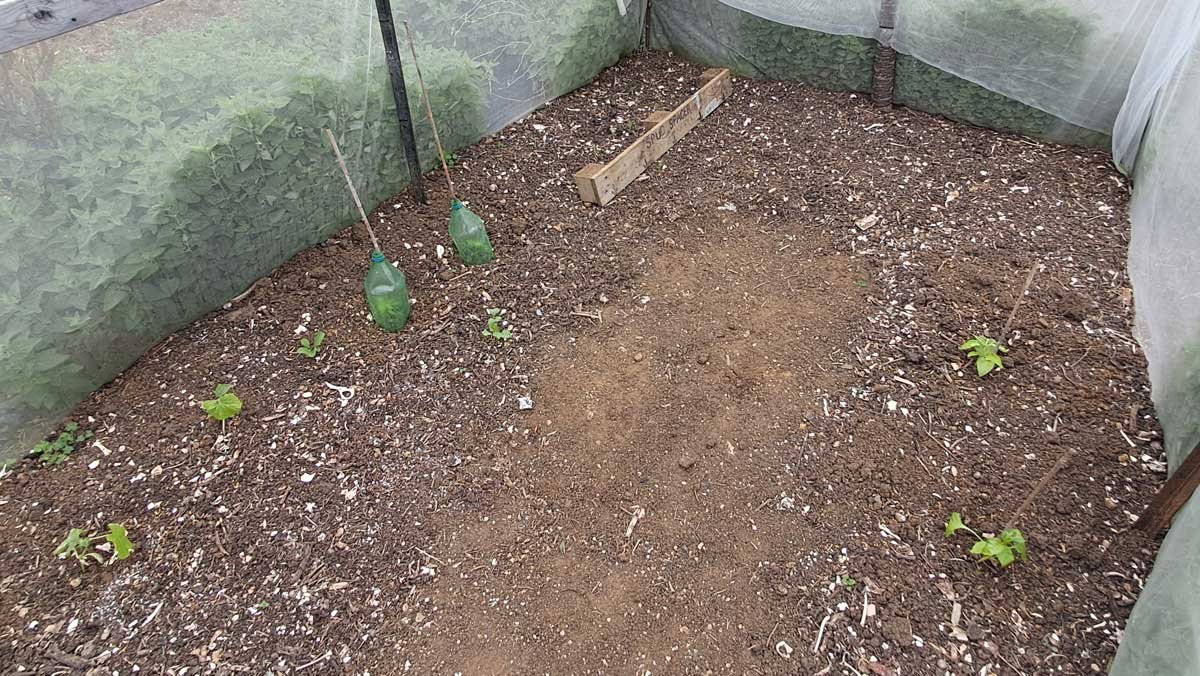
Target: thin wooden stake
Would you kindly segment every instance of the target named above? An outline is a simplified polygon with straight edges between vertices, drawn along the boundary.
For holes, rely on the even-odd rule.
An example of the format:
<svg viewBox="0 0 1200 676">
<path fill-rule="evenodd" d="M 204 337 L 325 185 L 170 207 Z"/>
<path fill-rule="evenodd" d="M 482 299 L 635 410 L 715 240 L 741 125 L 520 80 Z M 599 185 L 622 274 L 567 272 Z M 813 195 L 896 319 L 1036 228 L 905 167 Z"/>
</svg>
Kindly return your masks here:
<svg viewBox="0 0 1200 676">
<path fill-rule="evenodd" d="M 404 24 L 409 44 L 422 93 L 428 119 L 431 125 L 432 130 L 439 157 L 452 197 L 457 200 L 457 196 L 445 158 L 445 154 L 432 110 L 427 90 L 418 61 L 412 31 L 407 19 Z"/>
<path fill-rule="evenodd" d="M 354 201 L 370 237 L 375 251 L 382 251 L 379 243 L 373 230 L 370 225 L 369 220 L 360 200 L 359 196 L 353 183 L 335 137 L 330 129 L 326 128 L 324 131 L 333 149 L 337 161 L 342 171 Z"/>
<path fill-rule="evenodd" d="M 1200 446 L 1196 447 L 1165 483 L 1136 523 L 1136 528 L 1154 536 L 1170 524 L 1176 514 L 1190 498 L 1200 484 Z"/>
<path fill-rule="evenodd" d="M 1021 304 L 1026 293 L 1030 287 L 1034 277 L 1040 265 L 1040 261 L 1035 260 L 1015 301 L 1012 309 L 997 340 L 998 343 L 1004 345 L 1008 332 L 1015 317 L 1017 310 Z"/>
<path fill-rule="evenodd" d="M 1068 462 L 1076 453 L 1075 449 L 1067 449 L 1057 460 L 1050 470 L 1037 482 L 1017 509 L 1010 517 L 1005 527 L 1006 530 L 1014 527 L 1018 519 L 1031 505 L 1038 496 L 1049 484 L 1055 476 Z"/>
</svg>

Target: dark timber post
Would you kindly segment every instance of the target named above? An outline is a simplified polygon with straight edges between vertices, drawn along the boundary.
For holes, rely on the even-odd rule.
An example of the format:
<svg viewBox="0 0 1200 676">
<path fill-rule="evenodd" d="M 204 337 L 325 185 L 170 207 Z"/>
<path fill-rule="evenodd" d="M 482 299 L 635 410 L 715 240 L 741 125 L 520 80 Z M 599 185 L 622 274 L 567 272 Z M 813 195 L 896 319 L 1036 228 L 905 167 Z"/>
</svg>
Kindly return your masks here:
<svg viewBox="0 0 1200 676">
<path fill-rule="evenodd" d="M 376 0 L 378 19 L 383 40 L 398 120 L 412 185 L 420 202 L 424 204 L 429 202 L 425 191 L 407 94 L 405 81 L 399 52 L 390 0 Z"/>
<path fill-rule="evenodd" d="M 893 104 L 896 67 L 896 53 L 893 46 L 898 0 L 881 0 L 879 19 L 879 43 L 874 62 L 872 88 L 872 101 L 878 106 L 889 106 Z"/>
</svg>

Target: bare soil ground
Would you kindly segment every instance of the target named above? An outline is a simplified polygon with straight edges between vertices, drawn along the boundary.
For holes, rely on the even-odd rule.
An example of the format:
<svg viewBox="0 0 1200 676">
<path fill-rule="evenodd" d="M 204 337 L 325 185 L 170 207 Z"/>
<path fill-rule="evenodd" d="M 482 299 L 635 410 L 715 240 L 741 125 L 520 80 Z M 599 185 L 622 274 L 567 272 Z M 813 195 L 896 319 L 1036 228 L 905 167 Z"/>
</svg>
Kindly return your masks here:
<svg viewBox="0 0 1200 676">
<path fill-rule="evenodd" d="M 0 661 L 13 673 L 204 673 L 265 672 L 473 674 L 575 673 L 1078 674 L 1105 670 L 1157 546 L 1128 530 L 1164 471 L 1141 353 L 1129 332 L 1132 311 L 1125 268 L 1127 186 L 1104 154 L 998 134 L 791 83 L 736 81 L 734 96 L 606 209 L 580 204 L 570 176 L 583 164 L 611 157 L 640 133 L 639 120 L 692 94 L 700 68 L 652 52 L 621 62 L 590 85 L 459 154 L 459 190 L 488 222 L 500 259 L 468 270 L 451 259 L 444 185 L 426 207 L 401 194 L 374 214 L 385 248 L 406 270 L 416 303 L 410 328 L 391 336 L 373 328 L 360 295 L 368 252 L 349 232 L 286 263 L 245 299 L 171 336 L 73 415 L 98 441 L 55 470 L 25 462 L 0 481 Z M 982 532 L 1002 529 L 1038 479 L 1065 455 L 1065 467 L 1015 522 L 1029 538 L 1030 560 L 1003 570 L 972 560 L 969 537 L 941 532 L 952 510 Z M 129 560 L 84 570 L 49 555 L 70 527 L 125 522 L 139 548 Z M 1031 264 L 1042 265 L 1013 322 L 1004 369 L 980 380 L 957 346 L 976 333 L 998 337 Z M 216 383 L 231 383 L 247 407 L 224 431 L 198 407 Z M 486 308 L 504 308 L 515 337 L 504 343 L 482 335 Z M 327 331 L 326 348 L 315 361 L 293 353 L 299 336 Z M 346 402 L 331 385 L 355 388 Z"/>
</svg>

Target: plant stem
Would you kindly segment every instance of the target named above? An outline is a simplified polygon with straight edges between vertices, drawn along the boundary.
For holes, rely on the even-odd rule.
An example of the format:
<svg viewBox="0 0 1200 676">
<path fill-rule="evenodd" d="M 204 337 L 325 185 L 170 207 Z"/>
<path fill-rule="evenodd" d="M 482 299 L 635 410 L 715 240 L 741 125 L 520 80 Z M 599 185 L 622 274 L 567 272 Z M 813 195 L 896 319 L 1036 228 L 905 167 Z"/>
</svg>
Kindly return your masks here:
<svg viewBox="0 0 1200 676">
<path fill-rule="evenodd" d="M 1034 277 L 1041 263 L 1035 260 L 1029 271 L 1024 283 L 1016 299 L 1008 317 L 997 340 L 998 345 L 1003 345 L 1017 311 L 1026 293 L 1030 287 Z"/>
</svg>

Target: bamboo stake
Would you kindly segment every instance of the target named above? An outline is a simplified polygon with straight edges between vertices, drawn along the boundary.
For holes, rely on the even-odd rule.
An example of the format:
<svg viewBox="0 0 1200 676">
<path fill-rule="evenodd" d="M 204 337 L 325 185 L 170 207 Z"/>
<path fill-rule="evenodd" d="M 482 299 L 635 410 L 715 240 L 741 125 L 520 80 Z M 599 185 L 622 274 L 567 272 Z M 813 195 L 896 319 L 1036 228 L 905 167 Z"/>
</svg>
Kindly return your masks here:
<svg viewBox="0 0 1200 676">
<path fill-rule="evenodd" d="M 1061 469 L 1066 466 L 1076 453 L 1075 449 L 1069 448 L 1061 454 L 1055 463 L 1032 488 L 1018 508 L 1013 512 L 1005 526 L 1005 530 L 1013 528 L 1022 514 L 1031 506 L 1034 501 L 1046 488 Z"/>
<path fill-rule="evenodd" d="M 412 32 L 409 22 L 405 19 L 404 24 L 418 79 L 422 92 L 422 97 L 425 105 L 427 116 L 431 126 L 440 161 L 453 199 L 458 199 L 445 158 L 445 154 L 432 110 L 428 93 L 419 64 Z"/>
<path fill-rule="evenodd" d="M 324 131 L 331 145 L 338 163 L 342 171 L 355 204 L 358 210 L 372 242 L 375 251 L 382 251 L 379 243 L 373 230 L 370 225 L 369 220 L 360 200 L 359 196 L 353 183 L 342 155 L 338 144 L 331 130 L 327 128 Z"/>
<path fill-rule="evenodd" d="M 1005 343 L 1006 337 L 1016 314 L 1017 310 L 1022 302 L 1025 295 L 1028 290 L 1039 267 L 1040 262 L 1035 260 L 1015 301 L 1014 305 L 998 338 L 997 342 L 1002 345 Z"/>
</svg>

